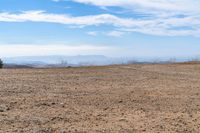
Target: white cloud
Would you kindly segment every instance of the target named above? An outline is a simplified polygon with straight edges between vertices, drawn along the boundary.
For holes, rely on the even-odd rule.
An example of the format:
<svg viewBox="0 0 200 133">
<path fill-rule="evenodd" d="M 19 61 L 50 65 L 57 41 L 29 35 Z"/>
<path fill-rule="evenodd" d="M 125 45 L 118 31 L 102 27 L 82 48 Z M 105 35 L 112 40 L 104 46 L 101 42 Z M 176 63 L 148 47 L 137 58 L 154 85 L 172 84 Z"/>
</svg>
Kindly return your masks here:
<svg viewBox="0 0 200 133">
<path fill-rule="evenodd" d="M 95 15 L 87 16 L 73 17 L 68 15 L 56 14 L 45 13 L 44 11 L 28 11 L 18 14 L 4 13 L 0 13 L 0 21 L 9 22 L 24 22 L 28 21 L 39 22 L 47 22 L 64 24 L 77 25 L 81 25 L 85 26 L 94 25 L 107 24 L 111 24 L 117 26 L 128 26 L 132 23 L 133 25 L 133 23 L 131 20 L 127 19 L 122 19 L 115 16 L 114 15 L 106 14 Z"/>
<path fill-rule="evenodd" d="M 111 48 L 104 46 L 84 45 L 73 45 L 75 46 L 69 45 L 60 45 L 62 44 L 54 45 L 36 45 L 28 44 L 30 45 L 24 44 L 19 45 L 17 44 L 15 45 L 0 45 L 0 56 L 3 57 L 8 57 L 9 54 L 9 57 L 16 56 L 30 56 L 55 55 L 69 55 L 86 54 L 103 54 L 109 50 Z"/>
<path fill-rule="evenodd" d="M 172 36 L 177 35 L 188 35 L 199 36 L 200 22 L 200 1 L 198 0 L 71 0 L 71 1 L 98 6 L 101 8 L 103 7 L 107 9 L 107 8 L 112 7 L 121 7 L 122 9 L 129 10 L 132 14 L 132 18 L 134 21 L 132 20 L 132 23 L 127 22 L 127 23 L 130 27 L 124 31 L 126 31 L 139 32 L 147 34 L 160 35 L 168 35 Z M 140 18 L 134 19 L 134 15 L 134 14 L 141 15 L 141 17 Z M 131 14 L 128 15 L 131 16 Z"/>
<path fill-rule="evenodd" d="M 125 30 L 127 29 L 124 29 L 124 32 L 120 31 L 112 30 L 114 31 L 90 31 L 85 33 L 91 36 L 95 36 L 100 35 L 114 37 L 122 37 L 126 32 L 130 32 Z"/>
<path fill-rule="evenodd" d="M 126 32 L 116 31 L 111 31 L 106 34 L 106 35 L 114 37 L 120 37 L 124 35 L 125 33 Z"/>
<path fill-rule="evenodd" d="M 150 11 L 148 12 L 157 11 L 167 11 L 169 14 L 169 11 L 173 11 L 183 13 L 199 13 L 200 11 L 200 1 L 196 0 L 70 0 L 72 1 L 86 4 L 90 4 L 98 6 L 116 6 L 125 8 L 133 10 L 144 11 Z"/>
<path fill-rule="evenodd" d="M 95 31 L 90 31 L 86 33 L 89 35 L 92 36 L 97 36 L 98 33 Z"/>
<path fill-rule="evenodd" d="M 72 27 L 99 26 L 97 25 L 110 25 L 117 29 L 120 32 L 138 32 L 146 34 L 157 35 L 170 35 L 174 36 L 179 35 L 189 35 L 196 36 L 200 34 L 200 15 L 191 15 L 183 17 L 158 17 L 145 19 L 139 18 L 124 18 L 109 14 L 90 15 L 86 16 L 80 16 L 76 17 L 65 14 L 57 14 L 47 13 L 43 11 L 25 11 L 27 12 L 17 13 L 12 13 L 4 12 L 0 13 L 0 21 L 7 22 L 25 22 L 29 21 L 34 22 L 42 22 L 57 23 L 69 25 Z M 96 33 L 92 33 L 93 35 Z"/>
</svg>

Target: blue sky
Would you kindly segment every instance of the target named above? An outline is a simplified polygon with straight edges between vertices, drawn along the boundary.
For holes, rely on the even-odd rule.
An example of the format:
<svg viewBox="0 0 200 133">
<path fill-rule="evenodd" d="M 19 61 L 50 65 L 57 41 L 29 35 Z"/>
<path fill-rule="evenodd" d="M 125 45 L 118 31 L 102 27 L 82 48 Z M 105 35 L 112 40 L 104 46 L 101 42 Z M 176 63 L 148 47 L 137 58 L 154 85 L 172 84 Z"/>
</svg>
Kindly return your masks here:
<svg viewBox="0 0 200 133">
<path fill-rule="evenodd" d="M 0 57 L 22 56 L 45 55 L 73 55 L 90 54 L 103 55 L 115 57 L 122 57 L 126 56 L 137 57 L 193 57 L 200 55 L 200 1 L 194 0 L 110 0 L 0 0 Z"/>
</svg>

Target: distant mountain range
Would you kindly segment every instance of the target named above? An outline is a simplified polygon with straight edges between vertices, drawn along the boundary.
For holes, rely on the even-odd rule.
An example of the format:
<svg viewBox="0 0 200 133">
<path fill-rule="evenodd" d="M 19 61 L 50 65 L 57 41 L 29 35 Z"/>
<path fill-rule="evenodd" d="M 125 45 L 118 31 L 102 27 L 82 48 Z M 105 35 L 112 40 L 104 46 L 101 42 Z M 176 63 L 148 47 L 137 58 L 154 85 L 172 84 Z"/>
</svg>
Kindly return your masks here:
<svg viewBox="0 0 200 133">
<path fill-rule="evenodd" d="M 3 58 L 3 60 L 6 65 L 7 66 L 11 67 L 12 66 L 16 66 L 38 67 L 59 67 L 76 66 L 96 66 L 105 65 L 118 64 L 122 64 L 127 63 L 132 59 L 128 58 L 114 58 L 108 57 L 101 55 L 87 55 L 69 56 L 61 56 L 56 55 L 52 56 L 29 56 L 17 57 Z"/>
<path fill-rule="evenodd" d="M 115 57 L 108 57 L 101 55 L 86 55 L 68 56 L 53 55 L 51 56 L 27 56 L 17 57 L 3 58 L 4 63 L 6 68 L 33 68 L 52 67 L 67 67 L 72 66 L 70 67 L 87 66 L 100 66 L 104 65 L 121 64 L 146 63 L 150 63 L 154 62 L 159 63 L 178 62 L 194 60 L 200 59 L 200 56 L 199 56 L 195 58 L 179 58 L 178 60 L 175 58 L 143 58 L 123 57 L 119 58 Z"/>
</svg>

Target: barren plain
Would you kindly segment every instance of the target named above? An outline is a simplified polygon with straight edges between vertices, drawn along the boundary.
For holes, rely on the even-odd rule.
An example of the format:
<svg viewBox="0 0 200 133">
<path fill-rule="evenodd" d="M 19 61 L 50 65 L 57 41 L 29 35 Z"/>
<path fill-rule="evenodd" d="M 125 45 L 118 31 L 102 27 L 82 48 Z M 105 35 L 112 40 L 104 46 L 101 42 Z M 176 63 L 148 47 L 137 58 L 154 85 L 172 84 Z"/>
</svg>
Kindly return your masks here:
<svg viewBox="0 0 200 133">
<path fill-rule="evenodd" d="M 77 133 L 200 133 L 200 64 L 196 63 L 187 63 L 183 64 L 166 64 L 160 65 L 156 64 L 148 65 L 123 65 L 96 67 L 69 68 L 35 69 L 4 69 L 0 70 L 0 133 L 70 133 L 68 132 Z"/>
</svg>

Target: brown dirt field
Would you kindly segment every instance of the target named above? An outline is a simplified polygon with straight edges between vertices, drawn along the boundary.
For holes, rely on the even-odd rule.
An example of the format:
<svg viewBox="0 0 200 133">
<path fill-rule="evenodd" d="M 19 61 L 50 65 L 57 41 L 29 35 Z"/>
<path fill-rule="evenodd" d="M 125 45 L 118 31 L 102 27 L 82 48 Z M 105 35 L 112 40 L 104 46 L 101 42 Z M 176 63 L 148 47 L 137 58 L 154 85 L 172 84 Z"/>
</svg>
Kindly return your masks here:
<svg viewBox="0 0 200 133">
<path fill-rule="evenodd" d="M 77 133 L 141 133 L 200 133 L 200 64 L 191 64 L 148 65 L 126 65 L 99 67 L 68 68 L 64 69 L 6 69 L 0 70 L 0 133 L 10 132 L 23 133 L 66 133 L 70 132 Z"/>
</svg>

